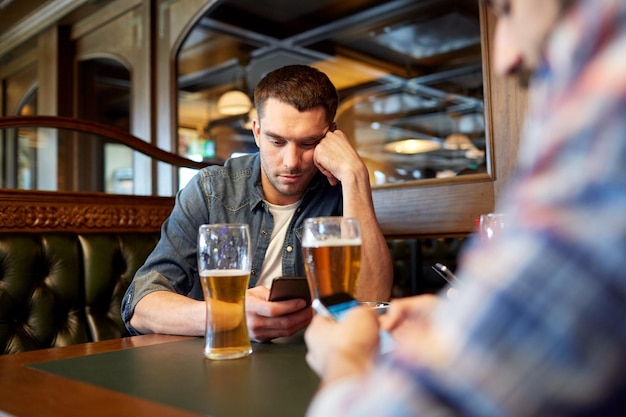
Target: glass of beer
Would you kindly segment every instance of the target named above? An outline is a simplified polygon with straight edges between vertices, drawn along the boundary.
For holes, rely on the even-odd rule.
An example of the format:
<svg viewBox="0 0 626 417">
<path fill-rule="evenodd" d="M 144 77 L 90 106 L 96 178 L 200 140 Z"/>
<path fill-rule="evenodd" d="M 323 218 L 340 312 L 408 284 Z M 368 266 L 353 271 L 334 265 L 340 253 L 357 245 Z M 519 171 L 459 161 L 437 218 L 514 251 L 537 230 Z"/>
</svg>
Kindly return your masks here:
<svg viewBox="0 0 626 417">
<path fill-rule="evenodd" d="M 198 236 L 198 267 L 206 305 L 206 328 L 204 354 L 207 358 L 216 360 L 240 358 L 252 353 L 247 327 L 245 311 L 245 297 L 250 277 L 251 261 L 249 229 L 247 224 L 209 224 L 200 226 Z"/>
<path fill-rule="evenodd" d="M 486 214 L 482 214 L 480 217 L 479 226 L 479 238 L 483 241 L 493 240 L 495 238 L 504 230 L 505 226 L 505 221 L 506 217 L 505 214 L 499 213 L 490 213 Z"/>
<path fill-rule="evenodd" d="M 356 289 L 360 275 L 361 259 L 361 237 L 358 219 L 336 216 L 338 217 L 325 217 L 309 218 L 305 220 L 303 234 L 303 247 L 305 270 L 313 298 L 318 298 L 342 292 L 348 293 L 356 298 Z"/>
</svg>

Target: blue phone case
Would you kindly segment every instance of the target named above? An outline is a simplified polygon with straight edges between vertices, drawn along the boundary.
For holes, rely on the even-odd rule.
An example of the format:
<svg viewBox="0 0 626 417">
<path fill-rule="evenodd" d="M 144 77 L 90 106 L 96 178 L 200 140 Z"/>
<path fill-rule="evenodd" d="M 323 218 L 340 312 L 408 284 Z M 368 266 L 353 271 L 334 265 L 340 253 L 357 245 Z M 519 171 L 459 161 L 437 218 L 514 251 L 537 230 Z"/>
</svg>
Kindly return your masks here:
<svg viewBox="0 0 626 417">
<path fill-rule="evenodd" d="M 343 301 L 336 304 L 325 305 L 321 300 L 314 300 L 313 305 L 316 311 L 327 316 L 330 314 L 335 320 L 340 321 L 344 318 L 348 311 L 355 307 L 359 306 L 359 302 L 353 299 L 348 299 L 347 301 Z M 380 354 L 385 354 L 393 350 L 394 344 L 394 340 L 388 332 L 380 330 Z M 321 310 L 320 306 L 327 311 L 319 311 Z"/>
</svg>

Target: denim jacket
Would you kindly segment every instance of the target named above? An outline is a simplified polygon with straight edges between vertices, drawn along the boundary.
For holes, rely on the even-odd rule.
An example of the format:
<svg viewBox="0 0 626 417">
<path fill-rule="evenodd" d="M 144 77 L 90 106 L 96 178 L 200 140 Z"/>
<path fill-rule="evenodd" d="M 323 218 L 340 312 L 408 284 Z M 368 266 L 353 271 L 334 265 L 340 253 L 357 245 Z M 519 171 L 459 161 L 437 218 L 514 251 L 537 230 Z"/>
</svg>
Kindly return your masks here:
<svg viewBox="0 0 626 417">
<path fill-rule="evenodd" d="M 261 182 L 260 157 L 258 153 L 227 160 L 224 166 L 212 166 L 202 169 L 177 196 L 172 213 L 162 226 L 161 237 L 154 250 L 136 273 L 122 300 L 121 311 L 123 321 L 132 335 L 139 333 L 130 326 L 129 321 L 139 300 L 153 291 L 164 290 L 175 292 L 199 300 L 203 299 L 196 257 L 197 236 L 199 225 L 211 223 L 245 223 L 249 225 L 253 254 L 250 287 L 254 287 L 259 277 L 274 225 L 273 218 L 265 202 Z M 307 188 L 289 226 L 282 251 L 282 271 L 284 276 L 305 276 L 301 243 L 301 235 L 304 219 L 311 217 L 342 215 L 342 194 L 341 185 L 331 186 L 322 174 L 318 172 Z"/>
</svg>

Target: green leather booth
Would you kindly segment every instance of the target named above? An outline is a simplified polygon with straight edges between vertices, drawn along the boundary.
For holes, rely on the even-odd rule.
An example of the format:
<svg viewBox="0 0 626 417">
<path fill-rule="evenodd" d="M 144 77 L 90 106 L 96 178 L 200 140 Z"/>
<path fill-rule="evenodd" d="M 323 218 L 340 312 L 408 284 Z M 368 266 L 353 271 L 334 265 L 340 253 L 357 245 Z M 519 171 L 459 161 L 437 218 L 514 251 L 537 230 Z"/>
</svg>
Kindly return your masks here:
<svg viewBox="0 0 626 417">
<path fill-rule="evenodd" d="M 4 354 L 122 337 L 128 335 L 120 318 L 121 299 L 135 272 L 143 263 L 156 244 L 160 233 L 121 232 L 117 233 L 67 233 L 46 232 L 0 234 L 0 354 Z M 463 239 L 388 239 L 394 265 L 394 298 L 436 291 L 446 284 L 428 267 L 436 262 L 444 262 L 451 268 L 455 268 L 456 257 Z"/>
<path fill-rule="evenodd" d="M 114 338 L 128 335 L 120 318 L 120 305 L 121 299 L 135 272 L 142 264 L 157 242 L 159 233 L 71 233 L 46 232 L 42 233 L 0 233 L 0 354 L 10 353 Z"/>
<path fill-rule="evenodd" d="M 153 183 L 152 195 L 122 195 L 106 194 L 99 190 L 70 191 L 79 187 L 60 181 L 59 191 L 22 190 L 6 188 L 0 190 L 0 354 L 115 338 L 127 335 L 119 314 L 121 299 L 135 272 L 144 261 L 157 242 L 161 225 L 173 208 L 174 196 L 160 196 Z M 88 120 L 60 116 L 37 115 L 33 116 L 0 116 L 0 137 L 15 137 L 17 129 L 28 128 L 35 134 L 49 135 L 53 128 L 59 137 L 72 137 L 79 141 L 104 140 L 126 146 L 149 157 L 155 163 L 169 164 L 173 170 L 181 167 L 199 169 L 218 161 L 196 162 L 156 147 L 151 143 L 115 127 Z M 80 174 L 63 171 L 66 178 Z"/>
</svg>

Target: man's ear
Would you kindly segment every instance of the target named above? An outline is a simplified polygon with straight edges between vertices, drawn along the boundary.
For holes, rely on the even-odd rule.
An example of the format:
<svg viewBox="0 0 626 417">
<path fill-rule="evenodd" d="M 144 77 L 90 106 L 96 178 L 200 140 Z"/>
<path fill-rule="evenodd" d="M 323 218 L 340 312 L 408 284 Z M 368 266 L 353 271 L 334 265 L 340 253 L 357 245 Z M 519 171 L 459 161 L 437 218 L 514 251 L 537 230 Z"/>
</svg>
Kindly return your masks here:
<svg viewBox="0 0 626 417">
<path fill-rule="evenodd" d="M 337 125 L 336 121 L 334 121 L 330 124 L 329 129 L 329 131 L 331 132 L 335 132 L 333 131 L 337 130 Z"/>
<path fill-rule="evenodd" d="M 257 147 L 260 147 L 259 143 L 260 139 L 260 121 L 259 121 L 258 117 L 252 119 L 252 131 L 254 138 Z"/>
</svg>

